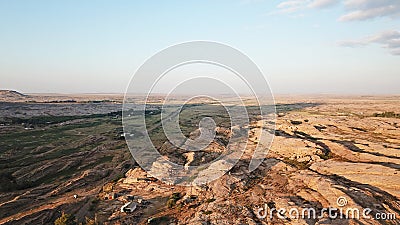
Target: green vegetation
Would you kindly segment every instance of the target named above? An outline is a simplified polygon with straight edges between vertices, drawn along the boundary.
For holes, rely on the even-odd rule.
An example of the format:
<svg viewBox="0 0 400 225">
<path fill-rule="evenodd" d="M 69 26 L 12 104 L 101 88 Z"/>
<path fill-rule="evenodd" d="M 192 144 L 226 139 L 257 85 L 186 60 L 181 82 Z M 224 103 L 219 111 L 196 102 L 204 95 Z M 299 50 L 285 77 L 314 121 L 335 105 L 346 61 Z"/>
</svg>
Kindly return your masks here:
<svg viewBox="0 0 400 225">
<path fill-rule="evenodd" d="M 107 114 L 82 116 L 64 116 L 54 117 L 50 116 L 38 117 L 27 119 L 21 119 L 13 118 L 14 124 L 10 132 L 1 133 L 0 138 L 0 156 L 8 160 L 0 160 L 0 192 L 6 192 L 16 190 L 21 190 L 37 186 L 41 184 L 45 184 L 64 181 L 85 170 L 93 168 L 98 165 L 118 163 L 119 156 L 114 163 L 113 160 L 116 155 L 114 151 L 118 151 L 125 155 L 130 156 L 124 140 L 115 139 L 118 128 L 121 128 L 121 121 L 111 113 Z M 49 161 L 63 159 L 69 165 L 59 170 L 53 170 L 49 168 L 48 172 L 42 173 L 35 173 L 35 169 L 40 167 L 44 163 L 51 163 Z M 33 173 L 23 179 L 13 176 L 14 172 L 26 170 L 31 167 Z M 24 129 L 24 125 L 19 123 L 32 123 L 38 125 L 33 129 Z M 113 173 L 111 179 L 120 176 Z M 91 153 L 97 151 L 96 155 Z"/>
<path fill-rule="evenodd" d="M 182 198 L 181 193 L 177 192 L 175 193 L 173 193 L 169 198 L 167 202 L 167 207 L 170 208 L 174 207 L 175 206 L 177 201 Z"/>
<path fill-rule="evenodd" d="M 77 221 L 74 215 L 64 213 L 63 211 L 62 214 L 59 218 L 57 218 L 54 223 L 56 225 L 78 225 Z M 95 220 L 88 217 L 85 217 L 85 222 L 83 223 L 79 223 L 79 225 L 96 225 L 99 224 L 95 222 Z"/>
<path fill-rule="evenodd" d="M 334 158 L 334 154 L 333 153 L 329 151 L 330 152 L 328 152 L 325 154 L 318 154 L 318 156 L 322 159 L 326 160 Z"/>
<path fill-rule="evenodd" d="M 24 124 L 39 125 L 37 126 L 44 125 L 55 124 L 69 121 L 79 119 L 85 119 L 102 118 L 111 116 L 122 115 L 121 111 L 117 112 L 102 114 L 79 115 L 75 116 L 39 116 L 28 118 L 21 118 L 17 117 L 7 118 L 2 119 L 6 122 L 13 124 Z"/>
<path fill-rule="evenodd" d="M 57 225 L 77 225 L 77 223 L 75 217 L 75 216 L 62 212 L 62 215 L 58 218 L 55 220 L 54 224 Z"/>
<path fill-rule="evenodd" d="M 394 112 L 385 112 L 381 113 L 375 113 L 374 112 L 373 117 L 378 117 L 393 118 L 400 118 L 400 114 L 398 114 Z"/>
</svg>

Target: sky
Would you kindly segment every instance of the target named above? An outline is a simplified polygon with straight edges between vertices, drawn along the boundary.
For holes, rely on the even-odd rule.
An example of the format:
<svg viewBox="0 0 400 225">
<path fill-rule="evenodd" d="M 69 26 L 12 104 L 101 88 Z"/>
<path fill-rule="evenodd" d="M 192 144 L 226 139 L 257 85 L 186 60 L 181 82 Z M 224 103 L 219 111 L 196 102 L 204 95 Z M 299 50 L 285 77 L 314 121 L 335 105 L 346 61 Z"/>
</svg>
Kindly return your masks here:
<svg viewBox="0 0 400 225">
<path fill-rule="evenodd" d="M 16 0 L 12 1 L 0 0 L 0 89 L 11 89 L 26 93 L 123 93 L 136 70 L 150 57 L 168 46 L 192 40 L 209 40 L 227 44 L 241 51 L 251 58 L 259 67 L 268 81 L 273 92 L 277 94 L 400 94 L 400 0 L 394 0 L 244 0 L 192 1 L 93 1 L 60 1 L 44 0 L 28 1 Z"/>
</svg>

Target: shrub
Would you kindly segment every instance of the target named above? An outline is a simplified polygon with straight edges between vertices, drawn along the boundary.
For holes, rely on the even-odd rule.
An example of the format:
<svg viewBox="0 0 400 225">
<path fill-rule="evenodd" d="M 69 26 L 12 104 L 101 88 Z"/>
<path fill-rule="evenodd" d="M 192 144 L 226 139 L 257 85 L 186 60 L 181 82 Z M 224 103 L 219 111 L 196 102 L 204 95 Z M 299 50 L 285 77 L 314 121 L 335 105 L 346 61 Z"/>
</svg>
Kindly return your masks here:
<svg viewBox="0 0 400 225">
<path fill-rule="evenodd" d="M 77 225 L 77 223 L 75 217 L 75 216 L 62 212 L 62 215 L 58 218 L 55 220 L 54 224 L 57 225 Z"/>
<path fill-rule="evenodd" d="M 374 112 L 373 117 L 379 117 L 394 118 L 400 118 L 400 114 L 397 114 L 393 112 L 386 112 L 382 113 L 375 113 Z"/>
<path fill-rule="evenodd" d="M 85 225 L 96 225 L 97 224 L 94 219 L 93 219 L 86 217 Z"/>
<path fill-rule="evenodd" d="M 175 206 L 177 201 L 180 199 L 181 199 L 182 195 L 181 197 L 181 193 L 177 192 L 175 193 L 173 193 L 169 198 L 167 202 L 167 207 L 170 208 L 174 207 Z"/>
<path fill-rule="evenodd" d="M 167 202 L 167 207 L 170 208 L 174 207 L 176 205 L 176 201 L 172 199 L 169 199 Z"/>
</svg>

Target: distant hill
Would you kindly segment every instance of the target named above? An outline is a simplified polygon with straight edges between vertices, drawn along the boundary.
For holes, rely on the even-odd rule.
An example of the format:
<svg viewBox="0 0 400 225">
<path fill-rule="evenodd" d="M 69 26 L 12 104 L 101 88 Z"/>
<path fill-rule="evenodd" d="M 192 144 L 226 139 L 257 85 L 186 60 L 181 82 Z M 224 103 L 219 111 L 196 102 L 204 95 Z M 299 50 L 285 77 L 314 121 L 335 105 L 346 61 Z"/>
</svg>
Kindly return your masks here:
<svg viewBox="0 0 400 225">
<path fill-rule="evenodd" d="M 13 90 L 0 90 L 0 95 L 4 97 L 27 97 L 27 95 L 21 93 Z"/>
<path fill-rule="evenodd" d="M 105 103 L 109 104 L 116 103 L 122 103 L 123 95 L 115 94 L 69 94 L 47 93 L 40 93 L 26 94 L 13 90 L 0 90 L 0 102 L 17 102 L 22 103 L 20 102 L 31 103 L 65 103 L 69 104 L 74 103 Z"/>
<path fill-rule="evenodd" d="M 21 93 L 17 91 L 13 90 L 0 90 L 0 101 L 4 101 L 8 102 L 26 100 L 24 99 L 29 98 L 29 96 Z"/>
</svg>

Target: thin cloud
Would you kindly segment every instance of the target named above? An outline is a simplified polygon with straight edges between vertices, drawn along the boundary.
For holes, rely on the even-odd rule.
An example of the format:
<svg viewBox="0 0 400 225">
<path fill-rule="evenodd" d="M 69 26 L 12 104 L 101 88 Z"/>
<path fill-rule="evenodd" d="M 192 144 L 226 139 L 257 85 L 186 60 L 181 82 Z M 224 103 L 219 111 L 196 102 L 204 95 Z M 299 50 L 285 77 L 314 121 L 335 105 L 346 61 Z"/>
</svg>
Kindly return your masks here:
<svg viewBox="0 0 400 225">
<path fill-rule="evenodd" d="M 337 19 L 340 21 L 359 21 L 382 17 L 396 18 L 400 17 L 400 0 L 287 0 L 280 3 L 276 6 L 277 9 L 278 10 L 269 14 L 289 14 L 308 9 L 312 8 L 317 9 L 328 8 L 336 5 L 340 3 L 344 7 L 345 13 Z"/>
<path fill-rule="evenodd" d="M 338 45 L 344 47 L 360 47 L 368 45 L 374 43 L 379 44 L 384 48 L 388 49 L 391 54 L 394 55 L 400 55 L 400 31 L 394 30 L 387 30 L 389 31 L 384 31 L 377 34 L 360 39 L 356 40 L 347 40 L 338 42 Z"/>
<path fill-rule="evenodd" d="M 338 21 L 347 21 L 366 20 L 379 17 L 400 17 L 400 0 L 345 0 L 344 3 L 345 8 L 348 12 L 348 13 L 340 17 Z"/>
<path fill-rule="evenodd" d="M 285 1 L 278 4 L 276 8 L 278 9 L 280 13 L 293 13 L 298 11 L 302 9 L 306 6 L 309 1 L 307 0 L 288 0 L 290 1 Z"/>
<path fill-rule="evenodd" d="M 289 14 L 293 13 L 310 8 L 320 8 L 318 9 L 327 8 L 333 6 L 340 2 L 340 0 L 289 0 L 279 3 L 276 7 L 277 9 L 278 10 L 269 14 Z"/>
<path fill-rule="evenodd" d="M 309 5 L 308 3 L 308 7 L 313 8 L 325 8 L 333 6 L 339 3 L 341 1 L 337 0 L 316 0 L 312 1 Z"/>
<path fill-rule="evenodd" d="M 339 46 L 344 47 L 360 47 L 364 46 L 368 44 L 368 42 L 364 40 L 346 40 L 342 41 L 339 41 L 338 44 Z"/>
</svg>

